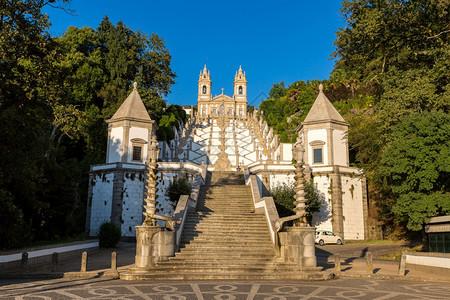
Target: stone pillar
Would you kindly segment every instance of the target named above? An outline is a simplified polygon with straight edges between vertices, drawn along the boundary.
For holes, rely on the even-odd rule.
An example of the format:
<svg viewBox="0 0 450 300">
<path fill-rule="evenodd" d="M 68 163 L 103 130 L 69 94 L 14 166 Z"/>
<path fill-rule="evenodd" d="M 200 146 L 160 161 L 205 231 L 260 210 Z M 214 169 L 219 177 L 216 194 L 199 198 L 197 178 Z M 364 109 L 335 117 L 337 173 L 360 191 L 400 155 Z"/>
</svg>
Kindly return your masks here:
<svg viewBox="0 0 450 300">
<path fill-rule="evenodd" d="M 165 229 L 159 226 L 152 226 L 142 225 L 140 226 L 136 226 L 136 252 L 135 261 L 136 271 L 141 270 L 143 271 L 151 269 L 151 267 L 155 265 L 155 261 L 152 257 L 155 239 L 155 235 Z"/>
<path fill-rule="evenodd" d="M 111 222 L 115 224 L 120 228 L 122 228 L 122 223 L 123 203 L 123 199 L 124 177 L 124 171 L 122 168 L 121 164 L 118 164 L 118 169 L 114 172 L 113 187 L 113 193 L 111 209 Z"/>
<path fill-rule="evenodd" d="M 345 240 L 344 232 L 343 219 L 342 196 L 341 175 L 335 170 L 330 176 L 331 184 L 331 191 L 332 213 L 332 227 L 335 234 L 340 236 Z"/>
<path fill-rule="evenodd" d="M 284 232 L 279 232 L 280 252 L 281 256 L 285 262 L 296 263 L 302 268 L 309 268 L 316 267 L 317 263 L 315 253 L 315 227 L 290 227 Z"/>
</svg>

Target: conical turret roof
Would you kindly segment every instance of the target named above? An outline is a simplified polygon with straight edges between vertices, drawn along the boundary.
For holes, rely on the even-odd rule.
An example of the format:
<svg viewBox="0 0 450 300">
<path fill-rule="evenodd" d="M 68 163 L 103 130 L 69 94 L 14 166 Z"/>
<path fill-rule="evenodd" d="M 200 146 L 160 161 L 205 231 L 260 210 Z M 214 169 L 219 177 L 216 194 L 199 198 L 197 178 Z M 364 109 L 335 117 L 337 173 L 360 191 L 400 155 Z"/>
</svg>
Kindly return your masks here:
<svg viewBox="0 0 450 300">
<path fill-rule="evenodd" d="M 109 121 L 114 121 L 124 119 L 130 119 L 144 121 L 152 121 L 139 94 L 137 90 L 137 85 L 138 84 L 134 83 L 134 89 Z"/>
<path fill-rule="evenodd" d="M 320 83 L 319 90 L 319 94 L 316 99 L 308 114 L 302 124 L 319 123 L 327 122 L 331 122 L 347 124 L 343 118 L 336 109 L 331 103 L 323 92 L 323 87 Z"/>
</svg>

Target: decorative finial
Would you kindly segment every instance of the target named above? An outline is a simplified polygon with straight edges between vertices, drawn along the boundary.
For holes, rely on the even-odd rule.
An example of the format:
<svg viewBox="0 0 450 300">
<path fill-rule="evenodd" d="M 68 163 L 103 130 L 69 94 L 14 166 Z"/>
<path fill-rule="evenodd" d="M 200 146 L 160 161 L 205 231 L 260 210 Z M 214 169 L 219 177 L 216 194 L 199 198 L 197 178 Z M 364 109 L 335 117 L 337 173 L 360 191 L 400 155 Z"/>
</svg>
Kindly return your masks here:
<svg viewBox="0 0 450 300">
<path fill-rule="evenodd" d="M 137 83 L 135 80 L 133 83 L 134 90 L 137 90 Z"/>
<path fill-rule="evenodd" d="M 319 93 L 323 93 L 323 84 L 319 84 Z"/>
<path fill-rule="evenodd" d="M 224 88 L 221 88 L 222 92 L 222 96 L 224 93 Z"/>
</svg>

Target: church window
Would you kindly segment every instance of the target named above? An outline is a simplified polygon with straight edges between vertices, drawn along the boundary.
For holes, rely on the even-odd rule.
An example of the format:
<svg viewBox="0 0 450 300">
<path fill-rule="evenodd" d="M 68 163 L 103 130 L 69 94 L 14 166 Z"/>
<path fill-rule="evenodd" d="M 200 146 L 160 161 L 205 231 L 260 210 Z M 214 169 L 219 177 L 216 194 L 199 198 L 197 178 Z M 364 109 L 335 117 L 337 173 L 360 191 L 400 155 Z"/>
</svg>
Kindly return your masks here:
<svg viewBox="0 0 450 300">
<path fill-rule="evenodd" d="M 213 109 L 212 112 L 213 115 L 216 115 L 216 109 Z"/>
<path fill-rule="evenodd" d="M 242 86 L 239 86 L 239 90 L 238 91 L 239 95 L 242 95 L 243 94 L 243 90 Z"/>
<path fill-rule="evenodd" d="M 313 149 L 313 163 L 323 163 L 323 153 L 322 148 L 317 148 Z"/>
<path fill-rule="evenodd" d="M 203 87 L 202 93 L 205 94 L 207 93 L 207 88 L 208 87 L 204 86 Z"/>
<path fill-rule="evenodd" d="M 205 116 L 206 114 L 206 109 L 203 109 L 202 111 L 202 115 Z"/>
<path fill-rule="evenodd" d="M 242 116 L 243 115 L 243 111 L 241 110 L 239 110 L 239 115 Z"/>
<path fill-rule="evenodd" d="M 228 114 L 230 117 L 232 114 L 232 109 L 228 109 L 227 115 Z"/>
</svg>

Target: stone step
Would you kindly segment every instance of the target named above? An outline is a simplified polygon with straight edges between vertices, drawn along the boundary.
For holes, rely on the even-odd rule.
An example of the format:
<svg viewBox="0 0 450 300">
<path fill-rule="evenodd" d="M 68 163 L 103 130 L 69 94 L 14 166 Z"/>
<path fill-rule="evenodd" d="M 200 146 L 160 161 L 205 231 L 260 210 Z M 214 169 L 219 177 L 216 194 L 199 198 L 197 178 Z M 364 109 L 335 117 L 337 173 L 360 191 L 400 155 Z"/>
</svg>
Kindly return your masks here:
<svg viewBox="0 0 450 300">
<path fill-rule="evenodd" d="M 221 214 L 219 213 L 227 214 L 231 214 L 231 215 L 235 214 L 246 213 L 251 214 L 255 210 L 250 208 L 246 209 L 226 208 L 228 209 L 220 208 L 216 208 L 212 207 L 210 208 L 206 207 L 204 208 L 198 208 L 197 211 L 207 213 L 214 213 Z"/>
<path fill-rule="evenodd" d="M 180 248 L 180 253 L 193 252 L 197 252 L 195 253 L 201 252 L 210 253 L 215 252 L 213 253 L 220 252 L 230 252 L 235 254 L 240 255 L 248 253 L 254 254 L 257 249 L 257 253 L 262 253 L 268 251 L 274 251 L 273 246 L 265 244 L 258 245 L 252 244 L 252 245 L 225 243 L 223 244 L 211 245 L 191 244 L 187 244 Z"/>
<path fill-rule="evenodd" d="M 236 232 L 236 227 L 236 226 L 224 229 L 225 226 L 219 226 L 212 224 L 202 224 L 198 225 L 191 225 L 185 226 L 184 230 L 187 232 L 195 233 L 199 232 L 204 233 L 215 233 L 220 232 L 229 233 Z M 251 232 L 260 233 L 266 235 L 268 235 L 267 226 L 265 225 L 260 225 L 258 226 L 253 226 L 244 228 L 237 230 L 237 232 L 241 233 L 242 232 Z"/>
<path fill-rule="evenodd" d="M 214 268 L 223 266 L 234 267 L 253 267 L 257 266 L 261 267 L 264 266 L 270 268 L 282 268 L 299 269 L 299 266 L 293 263 L 279 262 L 272 260 L 256 260 L 242 259 L 240 260 L 232 261 L 210 260 L 197 260 L 193 261 L 189 260 L 175 260 L 162 262 L 158 262 L 156 266 L 167 267 L 184 267 L 182 266 L 191 267 L 209 267 Z"/>
<path fill-rule="evenodd" d="M 266 235 L 268 236 L 269 234 L 267 230 L 263 230 L 256 228 L 255 229 L 251 228 L 234 229 L 234 228 L 227 229 L 219 228 L 209 228 L 206 230 L 194 229 L 186 230 L 186 234 L 199 234 L 199 233 L 211 235 L 216 235 L 214 234 L 221 235 L 219 234 L 226 235 L 234 235 L 238 236 L 241 234 L 248 233 Z"/>
<path fill-rule="evenodd" d="M 250 227 L 267 228 L 267 223 L 262 220 L 257 219 L 255 220 L 246 220 L 241 222 L 221 220 L 215 220 L 205 219 L 203 220 L 186 220 L 185 222 L 185 226 L 206 225 L 213 225 L 222 227 L 224 226 L 228 228 L 235 227 L 240 228 L 245 226 L 246 227 Z"/>
<path fill-rule="evenodd" d="M 255 225 L 265 225 L 267 228 L 267 224 L 265 220 L 255 219 L 250 219 L 239 221 L 226 220 L 218 219 L 186 219 L 185 222 L 185 226 L 187 225 L 208 224 L 217 224 L 223 226 L 231 227 L 233 226 L 240 227 L 244 225 L 244 224 L 247 225 L 251 227 Z"/>
<path fill-rule="evenodd" d="M 124 280 L 150 280 L 154 281 L 163 280 L 175 280 L 179 281 L 184 280 L 326 280 L 331 279 L 335 276 L 330 272 L 322 272 L 319 270 L 313 270 L 309 271 L 300 271 L 296 273 L 285 273 L 281 272 L 279 273 L 269 272 L 265 273 L 257 272 L 242 272 L 238 273 L 222 272 L 208 272 L 210 273 L 189 271 L 185 272 L 177 272 L 169 276 L 165 276 L 158 272 L 147 272 L 139 274 L 127 272 L 120 273 L 120 278 Z"/>
<path fill-rule="evenodd" d="M 225 208 L 239 208 L 250 209 L 254 209 L 254 206 L 249 203 L 244 203 L 240 202 L 232 203 L 225 201 L 219 202 L 214 200 L 214 201 L 205 202 L 203 203 L 199 202 L 197 205 L 197 208 L 203 208 L 203 207 L 207 208 L 213 206 Z"/>
<path fill-rule="evenodd" d="M 244 212 L 237 215 L 236 214 L 222 213 L 213 213 L 209 212 L 193 211 L 195 212 L 190 212 L 189 211 L 188 216 L 194 216 L 196 215 L 204 217 L 216 217 L 235 218 L 244 218 L 254 216 L 265 217 L 264 215 L 252 213 Z"/>
<path fill-rule="evenodd" d="M 256 256 L 262 258 L 273 258 L 275 254 L 275 250 L 269 251 L 255 251 L 251 249 L 247 251 L 238 250 L 230 249 L 188 249 L 186 248 L 179 252 L 174 256 L 178 258 L 183 258 L 191 260 L 195 260 L 199 258 L 203 259 L 206 254 L 210 260 L 211 259 L 223 258 L 226 260 L 233 260 L 239 257 L 243 258 L 254 257 Z"/>
<path fill-rule="evenodd" d="M 214 243 L 223 241 L 224 242 L 239 242 L 243 240 L 243 238 L 239 236 L 235 237 L 232 236 L 228 237 L 223 236 L 219 237 L 214 237 L 206 238 L 201 235 L 199 236 L 191 236 L 192 238 L 191 239 L 187 238 L 183 238 L 181 239 L 181 243 L 189 243 L 193 242 L 206 243 Z M 265 236 L 251 236 L 245 238 L 245 242 L 250 243 L 271 243 L 271 239 L 270 239 L 269 235 Z"/>
<path fill-rule="evenodd" d="M 245 266 L 247 267 L 239 266 L 217 266 L 213 267 L 179 266 L 179 268 L 176 268 L 166 265 L 157 264 L 157 268 L 155 268 L 152 272 L 165 274 L 166 273 L 190 272 L 213 273 L 221 272 L 233 274 L 234 273 L 282 273 L 286 272 L 293 273 L 297 273 L 299 270 L 299 266 L 293 265 L 290 267 L 266 266 Z M 307 268 L 310 269 L 304 271 L 316 271 L 316 268 Z"/>
<path fill-rule="evenodd" d="M 250 248 L 260 249 L 261 247 L 273 249 L 274 248 L 271 242 L 267 240 L 265 241 L 249 241 L 245 240 L 241 241 L 232 241 L 229 240 L 225 241 L 210 241 L 206 242 L 192 241 L 183 245 L 185 248 L 190 247 L 203 248 L 226 247 L 232 247 L 240 249 L 252 249 Z"/>
<path fill-rule="evenodd" d="M 196 248 L 209 249 L 214 248 L 218 249 L 219 248 L 225 248 L 230 249 L 228 248 L 239 249 L 268 249 L 273 250 L 273 247 L 271 243 L 267 241 L 260 241 L 242 242 L 242 243 L 230 241 L 220 242 L 216 242 L 202 243 L 194 241 L 180 244 L 180 249 Z"/>
<path fill-rule="evenodd" d="M 196 220 L 203 221 L 211 220 L 218 221 L 233 221 L 238 223 L 244 221 L 266 221 L 266 218 L 263 216 L 255 214 L 250 212 L 249 214 L 244 217 L 238 216 L 224 216 L 223 213 L 212 212 L 209 216 L 205 215 L 193 215 L 188 213 L 187 217 L 186 218 L 186 222 L 187 220 L 198 221 Z"/>
<path fill-rule="evenodd" d="M 253 238 L 249 237 L 245 239 L 245 242 L 242 241 L 242 239 L 236 238 L 228 238 L 224 237 L 220 238 L 216 238 L 206 239 L 202 237 L 201 238 L 197 237 L 193 237 L 192 239 L 187 238 L 185 239 L 181 239 L 180 244 L 181 245 L 197 243 L 201 243 L 209 245 L 211 244 L 218 243 L 239 243 L 242 245 L 256 245 L 265 244 L 273 246 L 272 245 L 271 240 L 267 237 L 261 237 L 257 238 L 253 237 Z M 245 244 L 241 244 L 241 242 L 243 243 Z"/>
</svg>

